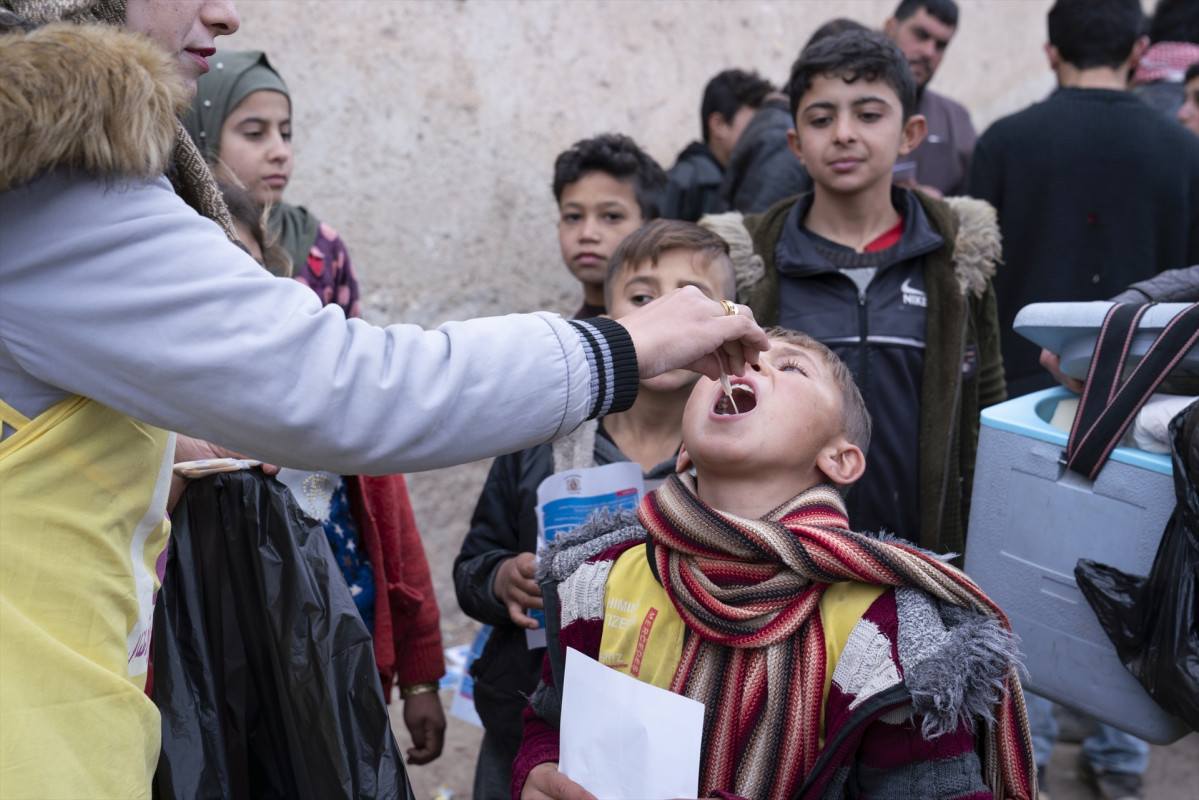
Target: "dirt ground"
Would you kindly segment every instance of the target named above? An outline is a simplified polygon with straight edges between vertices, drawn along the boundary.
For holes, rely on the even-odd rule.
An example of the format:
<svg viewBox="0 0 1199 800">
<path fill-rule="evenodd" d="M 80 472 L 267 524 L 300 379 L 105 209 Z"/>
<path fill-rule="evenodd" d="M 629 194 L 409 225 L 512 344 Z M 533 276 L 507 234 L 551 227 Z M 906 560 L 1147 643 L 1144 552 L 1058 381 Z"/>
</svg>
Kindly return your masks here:
<svg viewBox="0 0 1199 800">
<path fill-rule="evenodd" d="M 470 800 L 476 755 L 482 738 L 482 729 L 448 716 L 448 708 L 451 692 L 445 691 L 442 696 L 448 719 L 446 744 L 442 757 L 428 765 L 408 767 L 415 800 Z M 392 712 L 393 728 L 402 753 L 412 745 L 397 709 Z"/>
<path fill-rule="evenodd" d="M 1199 796 L 1199 734 L 1193 733 L 1168 746 L 1152 746 L 1148 770 L 1144 777 L 1145 796 L 1147 800 L 1196 800 Z M 1098 796 L 1078 778 L 1076 767 L 1081 747 L 1077 744 L 1060 743 L 1055 749 L 1047 772 L 1048 782 L 1047 792 L 1052 800 L 1092 800 Z"/>
</svg>

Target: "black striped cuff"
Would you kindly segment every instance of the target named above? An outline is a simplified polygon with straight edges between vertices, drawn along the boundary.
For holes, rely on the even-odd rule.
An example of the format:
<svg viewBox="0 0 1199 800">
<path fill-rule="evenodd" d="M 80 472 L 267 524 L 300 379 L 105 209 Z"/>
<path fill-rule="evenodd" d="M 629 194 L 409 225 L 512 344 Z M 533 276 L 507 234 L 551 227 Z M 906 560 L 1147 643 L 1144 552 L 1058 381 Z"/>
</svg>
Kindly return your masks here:
<svg viewBox="0 0 1199 800">
<path fill-rule="evenodd" d="M 639 376 L 637 358 L 633 342 L 626 329 L 614 320 L 601 317 L 594 317 L 584 320 L 570 320 L 581 338 L 591 370 L 591 394 L 593 401 L 588 418 L 592 419 L 612 413 L 619 413 L 631 407 L 636 398 L 639 387 Z"/>
</svg>

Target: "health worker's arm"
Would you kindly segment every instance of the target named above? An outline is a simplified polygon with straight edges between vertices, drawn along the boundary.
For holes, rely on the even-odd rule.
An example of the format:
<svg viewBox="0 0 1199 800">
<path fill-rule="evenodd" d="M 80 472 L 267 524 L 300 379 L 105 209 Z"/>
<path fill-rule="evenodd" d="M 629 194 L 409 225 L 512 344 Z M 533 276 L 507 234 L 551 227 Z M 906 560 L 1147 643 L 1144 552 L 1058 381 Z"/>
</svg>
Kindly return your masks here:
<svg viewBox="0 0 1199 800">
<path fill-rule="evenodd" d="M 41 384 L 43 402 L 72 394 L 87 396 L 146 422 L 203 439 L 270 463 L 300 468 L 377 474 L 436 468 L 513 450 L 565 433 L 602 406 L 611 407 L 617 387 L 636 383 L 635 360 L 616 365 L 601 334 L 586 342 L 579 328 L 552 314 L 532 314 L 450 323 L 429 332 L 411 324 L 378 328 L 359 320 L 346 320 L 340 307 L 322 305 L 308 287 L 268 275 L 213 224 L 184 205 L 165 180 L 115 187 L 58 173 L 0 195 L 0 259 L 0 339 L 5 399 L 28 415 L 12 398 L 31 394 L 25 384 Z M 606 376 L 595 370 L 596 354 L 610 358 Z M 326 424 L 332 409 L 345 424 Z"/>
</svg>

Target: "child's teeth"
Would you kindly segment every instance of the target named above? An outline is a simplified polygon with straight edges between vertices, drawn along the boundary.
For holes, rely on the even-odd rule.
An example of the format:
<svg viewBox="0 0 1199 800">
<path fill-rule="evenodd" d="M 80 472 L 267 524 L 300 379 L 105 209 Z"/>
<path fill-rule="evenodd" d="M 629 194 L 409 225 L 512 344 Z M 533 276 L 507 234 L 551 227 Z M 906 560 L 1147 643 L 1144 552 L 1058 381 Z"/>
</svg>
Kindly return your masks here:
<svg viewBox="0 0 1199 800">
<path fill-rule="evenodd" d="M 733 398 L 733 393 L 731 384 L 727 375 L 722 366 L 720 376 L 720 382 L 724 395 L 733 406 L 734 414 L 739 414 L 735 400 Z"/>
</svg>

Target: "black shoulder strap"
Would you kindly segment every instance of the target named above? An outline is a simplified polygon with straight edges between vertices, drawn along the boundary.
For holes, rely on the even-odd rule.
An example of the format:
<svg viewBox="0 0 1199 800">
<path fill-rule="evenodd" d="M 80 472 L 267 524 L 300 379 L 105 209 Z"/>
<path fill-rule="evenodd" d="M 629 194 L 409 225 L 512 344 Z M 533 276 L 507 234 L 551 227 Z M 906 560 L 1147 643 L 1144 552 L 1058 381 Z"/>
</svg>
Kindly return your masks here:
<svg viewBox="0 0 1199 800">
<path fill-rule="evenodd" d="M 1117 304 L 1110 308 L 1101 327 L 1088 372 L 1078 410 L 1071 429 L 1069 453 L 1074 451 L 1076 440 L 1091 429 L 1111 400 L 1119 386 L 1128 353 L 1140 319 L 1149 306 Z"/>
<path fill-rule="evenodd" d="M 1067 467 L 1093 480 L 1098 473 L 1139 409 L 1161 382 L 1199 339 L 1199 302 L 1185 308 L 1170 321 L 1123 384 L 1120 380 L 1137 327 L 1148 306 L 1115 305 L 1108 313 L 1101 330 L 1067 448 Z"/>
</svg>

